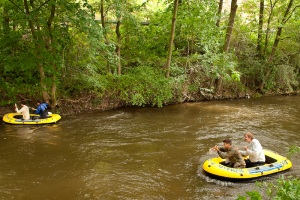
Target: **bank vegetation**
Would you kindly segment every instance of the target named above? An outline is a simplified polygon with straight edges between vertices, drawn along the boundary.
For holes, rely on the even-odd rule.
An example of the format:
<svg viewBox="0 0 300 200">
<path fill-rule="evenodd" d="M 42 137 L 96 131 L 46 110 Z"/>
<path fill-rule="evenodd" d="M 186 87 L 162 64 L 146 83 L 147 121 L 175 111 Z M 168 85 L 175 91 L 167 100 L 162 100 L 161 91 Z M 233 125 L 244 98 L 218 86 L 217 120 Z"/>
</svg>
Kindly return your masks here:
<svg viewBox="0 0 300 200">
<path fill-rule="evenodd" d="M 13 111 L 13 104 L 22 101 L 33 107 L 35 100 L 39 99 L 49 102 L 54 111 L 63 114 L 69 114 L 92 110 L 105 110 L 125 106 L 162 106 L 170 104 L 195 101 L 257 97 L 268 94 L 297 94 L 299 90 L 300 73 L 300 0 L 281 1 L 277 0 L 244 1 L 238 4 L 237 0 L 226 1 L 196 0 L 187 1 L 171 0 L 160 1 L 118 0 L 81 1 L 67 0 L 3 0 L 0 4 L 0 72 L 1 114 Z"/>
</svg>

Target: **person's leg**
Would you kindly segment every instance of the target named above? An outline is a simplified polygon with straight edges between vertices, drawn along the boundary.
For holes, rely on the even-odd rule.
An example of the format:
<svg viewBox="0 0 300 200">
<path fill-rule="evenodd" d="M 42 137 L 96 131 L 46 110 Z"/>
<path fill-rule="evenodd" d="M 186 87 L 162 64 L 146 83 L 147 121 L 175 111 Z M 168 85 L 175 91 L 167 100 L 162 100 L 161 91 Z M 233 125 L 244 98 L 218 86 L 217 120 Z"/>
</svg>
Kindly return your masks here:
<svg viewBox="0 0 300 200">
<path fill-rule="evenodd" d="M 42 114 L 41 117 L 42 119 L 43 117 L 43 119 L 48 117 L 48 113 L 47 109 L 45 109 Z"/>
<path fill-rule="evenodd" d="M 250 160 L 248 159 L 245 160 L 246 164 L 246 168 L 252 167 L 252 164 Z"/>
<path fill-rule="evenodd" d="M 240 162 L 236 162 L 233 167 L 236 168 L 244 168 L 247 166 L 245 164 Z"/>
</svg>

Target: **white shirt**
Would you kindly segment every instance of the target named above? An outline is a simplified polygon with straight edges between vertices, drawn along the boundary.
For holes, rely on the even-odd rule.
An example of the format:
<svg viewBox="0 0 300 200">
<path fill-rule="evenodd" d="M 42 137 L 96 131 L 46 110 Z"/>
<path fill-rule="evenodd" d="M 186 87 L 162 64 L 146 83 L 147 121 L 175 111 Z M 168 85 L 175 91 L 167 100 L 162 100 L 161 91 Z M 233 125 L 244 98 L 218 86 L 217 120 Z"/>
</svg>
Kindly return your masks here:
<svg viewBox="0 0 300 200">
<path fill-rule="evenodd" d="M 29 108 L 25 105 L 24 104 L 20 110 L 16 107 L 16 109 L 15 109 L 17 113 L 22 113 L 24 121 L 25 120 L 29 120 L 30 119 Z"/>
<path fill-rule="evenodd" d="M 249 144 L 248 150 L 246 151 L 240 151 L 241 154 L 245 156 L 248 155 L 251 162 L 265 162 L 265 155 L 262 147 L 260 143 L 257 139 L 253 139 Z"/>
</svg>

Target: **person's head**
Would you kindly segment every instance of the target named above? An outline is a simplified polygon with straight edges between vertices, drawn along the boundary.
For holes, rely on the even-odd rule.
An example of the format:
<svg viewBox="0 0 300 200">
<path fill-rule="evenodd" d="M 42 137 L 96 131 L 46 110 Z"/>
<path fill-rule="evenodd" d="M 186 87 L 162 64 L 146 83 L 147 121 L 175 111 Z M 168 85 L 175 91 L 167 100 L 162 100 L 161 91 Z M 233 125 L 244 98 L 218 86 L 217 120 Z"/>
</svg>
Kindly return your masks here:
<svg viewBox="0 0 300 200">
<path fill-rule="evenodd" d="M 223 141 L 225 149 L 226 148 L 230 148 L 232 145 L 232 140 L 230 139 L 224 139 Z"/>
<path fill-rule="evenodd" d="M 248 132 L 244 134 L 244 139 L 245 141 L 250 143 L 254 138 L 254 135 L 250 132 Z"/>
<path fill-rule="evenodd" d="M 26 103 L 24 102 L 20 102 L 20 104 L 22 107 L 26 105 Z"/>
<path fill-rule="evenodd" d="M 41 103 L 40 99 L 39 101 L 38 99 L 36 102 L 37 105 L 40 105 Z"/>
</svg>

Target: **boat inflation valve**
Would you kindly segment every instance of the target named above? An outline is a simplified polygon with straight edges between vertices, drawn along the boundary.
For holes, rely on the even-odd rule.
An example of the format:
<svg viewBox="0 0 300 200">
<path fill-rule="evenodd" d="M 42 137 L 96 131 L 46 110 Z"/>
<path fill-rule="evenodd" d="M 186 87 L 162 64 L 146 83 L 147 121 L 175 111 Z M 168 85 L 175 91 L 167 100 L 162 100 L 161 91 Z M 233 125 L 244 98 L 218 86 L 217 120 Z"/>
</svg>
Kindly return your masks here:
<svg viewBox="0 0 300 200">
<path fill-rule="evenodd" d="M 241 176 L 243 176 L 242 172 L 240 175 Z"/>
<path fill-rule="evenodd" d="M 208 165 L 208 167 L 211 167 L 211 165 Z"/>
</svg>

